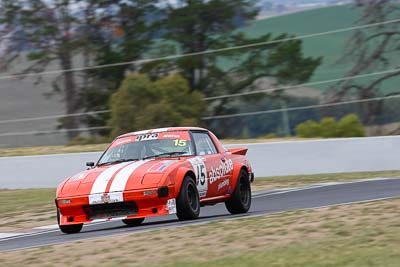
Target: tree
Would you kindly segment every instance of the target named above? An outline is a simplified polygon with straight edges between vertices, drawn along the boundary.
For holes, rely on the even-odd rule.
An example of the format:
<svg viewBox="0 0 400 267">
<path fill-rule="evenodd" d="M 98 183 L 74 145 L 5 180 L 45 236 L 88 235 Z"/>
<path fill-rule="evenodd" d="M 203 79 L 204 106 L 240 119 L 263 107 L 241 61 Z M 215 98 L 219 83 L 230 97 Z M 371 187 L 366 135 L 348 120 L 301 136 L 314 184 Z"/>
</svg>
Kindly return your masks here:
<svg viewBox="0 0 400 267">
<path fill-rule="evenodd" d="M 297 136 L 306 138 L 315 137 L 331 138 L 334 137 L 365 137 L 365 131 L 364 127 L 356 114 L 349 114 L 341 118 L 338 123 L 335 118 L 331 117 L 325 117 L 321 119 L 319 123 L 311 120 L 298 124 L 296 128 L 296 132 Z"/>
<path fill-rule="evenodd" d="M 61 69 L 69 70 L 74 67 L 73 58 L 78 48 L 78 38 L 73 32 L 73 28 L 77 18 L 73 14 L 73 5 L 80 1 L 67 0 L 49 1 L 34 0 L 30 1 L 16 1 L 2 0 L 0 3 L 0 23 L 9 31 L 2 33 L 13 37 L 9 44 L 11 47 L 14 41 L 24 42 L 31 48 L 27 54 L 27 59 L 32 63 L 22 72 L 41 72 L 45 70 L 51 62 L 57 62 Z M 66 114 L 75 113 L 79 108 L 79 95 L 76 78 L 73 71 L 64 71 L 60 76 L 65 96 Z M 8 64 L 10 64 L 24 52 L 26 52 L 10 48 L 7 50 Z M 64 119 L 64 126 L 69 129 L 77 128 L 79 123 L 76 117 L 72 117 Z M 71 138 L 75 137 L 77 133 L 71 130 L 67 135 Z"/>
<path fill-rule="evenodd" d="M 200 125 L 200 119 L 205 107 L 203 96 L 197 92 L 190 92 L 188 82 L 179 75 L 171 75 L 153 82 L 147 76 L 143 75 L 130 75 L 125 78 L 117 92 L 112 95 L 111 102 L 111 117 L 108 124 L 112 127 L 112 136 L 114 137 L 120 134 L 137 130 L 160 127 Z"/>
<path fill-rule="evenodd" d="M 364 137 L 366 134 L 364 127 L 356 114 L 349 114 L 344 117 L 338 122 L 337 127 L 337 132 L 339 137 Z"/>
<path fill-rule="evenodd" d="M 316 122 L 311 120 L 308 120 L 308 121 L 301 123 L 296 126 L 296 132 L 297 136 L 305 138 L 316 137 L 321 136 L 320 131 L 321 130 L 320 127 L 319 123 Z"/>
<path fill-rule="evenodd" d="M 396 61 L 400 48 L 399 44 L 400 38 L 400 21 L 388 24 L 380 25 L 372 28 L 360 29 L 356 30 L 349 40 L 347 46 L 347 50 L 342 58 L 341 62 L 354 64 L 346 74 L 346 76 L 352 76 L 367 73 L 391 69 L 400 67 Z M 359 99 L 365 99 L 390 95 L 392 93 L 385 93 L 382 89 L 383 84 L 388 81 L 400 76 L 400 71 L 396 71 L 362 80 L 349 80 L 341 82 L 331 88 L 335 92 L 329 96 L 331 102 L 338 101 L 348 96 L 357 95 Z M 355 23 L 362 25 L 382 22 L 394 19 L 400 17 L 400 10 L 397 3 L 387 0 L 370 0 L 366 1 L 356 0 L 354 6 L 362 11 L 360 18 Z M 377 118 L 381 113 L 383 109 L 384 100 L 361 103 L 360 106 L 364 114 L 363 122 L 369 124 L 376 123 Z"/>
<path fill-rule="evenodd" d="M 134 61 L 142 58 L 151 48 L 155 34 L 157 30 L 154 25 L 160 15 L 156 0 L 114 0 L 100 1 L 90 0 L 96 3 L 96 9 L 101 11 L 102 16 L 97 15 L 97 19 L 92 23 L 95 27 L 100 27 L 102 33 L 100 38 L 88 40 L 93 47 L 92 51 L 95 51 L 94 57 L 91 62 L 96 65 L 106 65 L 130 61 Z M 85 111 L 108 109 L 110 96 L 119 88 L 127 73 L 136 72 L 142 67 L 140 65 L 130 64 L 125 64 L 112 67 L 93 70 L 87 72 L 91 82 L 86 88 L 84 97 L 86 101 Z M 103 126 L 109 118 L 109 113 L 93 116 L 88 116 L 86 122 L 91 126 Z M 106 130 L 101 132 L 101 134 L 107 134 Z"/>
<path fill-rule="evenodd" d="M 135 70 L 135 66 L 127 65 L 81 72 L 68 71 L 76 67 L 89 67 L 93 65 L 109 64 L 140 59 L 151 44 L 152 34 L 148 16 L 156 9 L 157 1 L 151 0 L 59 0 L 49 1 L 41 0 L 19 1 L 1 0 L 0 5 L 0 24 L 4 24 L 2 36 L 11 35 L 14 42 L 9 42 L 8 61 L 9 65 L 22 56 L 26 55 L 31 65 L 22 72 L 43 72 L 52 63 L 58 64 L 60 69 L 66 70 L 53 80 L 53 85 L 57 92 L 62 91 L 65 97 L 66 113 L 70 114 L 82 111 L 88 111 L 108 109 L 108 98 L 119 86 L 127 71 Z M 69 129 L 77 128 L 80 123 L 86 123 L 92 126 L 104 126 L 107 115 L 89 116 L 85 121 L 78 117 L 69 117 L 62 120 L 62 127 Z M 28 51 L 14 49 L 16 36 L 19 42 L 25 43 L 30 47 Z M 67 135 L 72 139 L 79 133 L 71 131 Z"/>
<path fill-rule="evenodd" d="M 229 51 L 221 53 L 216 53 L 197 55 L 182 58 L 176 61 L 176 70 L 189 80 L 191 90 L 198 90 L 208 97 L 237 93 L 259 89 L 255 83 L 263 78 L 273 79 L 278 83 L 294 83 L 306 81 L 310 78 L 315 69 L 321 62 L 321 58 L 309 58 L 302 56 L 302 41 L 292 41 L 256 47 Z M 165 23 L 166 31 L 165 38 L 177 44 L 179 51 L 185 53 L 192 53 L 232 46 L 271 41 L 288 37 L 284 34 L 273 38 L 270 33 L 256 38 L 251 38 L 237 31 L 242 26 L 250 20 L 254 19 L 258 12 L 256 1 L 242 0 L 231 1 L 225 0 L 188 0 L 184 1 L 178 1 L 178 5 L 169 6 L 167 10 L 167 18 Z M 259 94 L 255 96 L 243 98 L 238 100 L 226 99 L 210 101 L 208 107 L 208 115 L 217 115 L 237 112 L 243 105 L 247 105 L 251 101 L 255 102 L 265 97 L 265 94 Z M 237 120 L 226 120 L 216 123 L 210 121 L 208 125 L 220 136 L 228 136 L 231 129 L 237 126 Z M 284 97 L 282 92 L 277 92 L 272 95 L 278 102 Z M 224 65 L 220 62 L 230 62 Z M 218 127 L 212 127 L 215 123 Z"/>
<path fill-rule="evenodd" d="M 244 24 L 243 22 L 249 20 L 254 19 L 258 12 L 258 8 L 255 5 L 256 1 L 250 0 L 179 0 L 176 5 L 169 5 L 166 10 L 166 17 L 165 22 L 166 32 L 164 37 L 177 43 L 179 47 L 179 51 L 183 53 L 193 53 L 226 46 L 230 44 L 228 38 L 233 31 Z M 205 91 L 207 86 L 207 73 L 211 65 L 215 63 L 216 55 L 201 55 L 197 56 L 179 59 L 177 62 L 183 76 L 189 81 L 190 89 L 195 90 Z"/>
</svg>

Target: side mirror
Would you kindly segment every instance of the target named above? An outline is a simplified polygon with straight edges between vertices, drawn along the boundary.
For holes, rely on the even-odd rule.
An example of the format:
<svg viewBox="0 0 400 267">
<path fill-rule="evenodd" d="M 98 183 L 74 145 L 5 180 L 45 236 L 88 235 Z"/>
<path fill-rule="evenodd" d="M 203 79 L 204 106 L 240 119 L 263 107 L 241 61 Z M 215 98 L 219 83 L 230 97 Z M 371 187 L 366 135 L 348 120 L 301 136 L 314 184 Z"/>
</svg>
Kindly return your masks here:
<svg viewBox="0 0 400 267">
<path fill-rule="evenodd" d="M 95 164 L 94 162 L 86 162 L 86 166 L 92 168 L 96 165 Z"/>
</svg>

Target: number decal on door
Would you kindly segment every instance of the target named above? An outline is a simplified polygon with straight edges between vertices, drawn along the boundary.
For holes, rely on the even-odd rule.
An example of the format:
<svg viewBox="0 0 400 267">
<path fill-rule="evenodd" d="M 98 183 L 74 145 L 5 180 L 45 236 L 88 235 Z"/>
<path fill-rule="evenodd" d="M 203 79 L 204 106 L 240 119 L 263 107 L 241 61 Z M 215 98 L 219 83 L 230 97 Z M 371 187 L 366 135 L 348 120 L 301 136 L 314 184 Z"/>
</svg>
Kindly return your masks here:
<svg viewBox="0 0 400 267">
<path fill-rule="evenodd" d="M 205 165 L 204 164 L 198 165 L 197 166 L 197 186 L 199 183 L 199 181 L 201 185 L 204 185 L 206 181 L 206 176 Z"/>
<path fill-rule="evenodd" d="M 200 198 L 202 198 L 206 196 L 208 190 L 207 171 L 203 158 L 199 157 L 198 157 L 193 158 L 188 160 L 191 164 L 195 173 L 196 179 L 196 183 Z"/>
</svg>

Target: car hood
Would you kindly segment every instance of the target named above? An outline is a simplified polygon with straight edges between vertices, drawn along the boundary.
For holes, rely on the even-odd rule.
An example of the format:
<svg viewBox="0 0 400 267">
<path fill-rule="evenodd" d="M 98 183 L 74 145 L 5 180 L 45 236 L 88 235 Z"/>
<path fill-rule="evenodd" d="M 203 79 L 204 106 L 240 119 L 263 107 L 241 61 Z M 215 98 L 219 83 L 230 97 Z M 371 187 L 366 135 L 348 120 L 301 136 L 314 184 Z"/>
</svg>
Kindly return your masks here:
<svg viewBox="0 0 400 267">
<path fill-rule="evenodd" d="M 179 161 L 176 159 L 153 159 L 149 160 L 142 160 L 97 167 L 86 170 L 70 177 L 64 184 L 60 192 L 62 196 L 74 196 L 113 192 L 120 192 L 126 190 L 132 190 L 157 186 L 163 175 L 171 165 Z"/>
</svg>

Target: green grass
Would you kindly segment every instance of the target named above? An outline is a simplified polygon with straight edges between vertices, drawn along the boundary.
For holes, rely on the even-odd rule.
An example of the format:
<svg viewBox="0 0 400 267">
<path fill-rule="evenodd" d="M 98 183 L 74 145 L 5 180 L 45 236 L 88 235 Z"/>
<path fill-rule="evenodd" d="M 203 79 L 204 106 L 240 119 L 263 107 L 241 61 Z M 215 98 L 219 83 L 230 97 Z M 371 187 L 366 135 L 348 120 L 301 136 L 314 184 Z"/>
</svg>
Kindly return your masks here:
<svg viewBox="0 0 400 267">
<path fill-rule="evenodd" d="M 0 221 L 0 233 L 5 229 L 7 231 L 28 228 L 45 225 L 53 224 L 56 222 L 55 213 L 56 215 L 54 202 L 55 196 L 55 189 L 26 189 L 24 190 L 0 190 L 0 213 L 2 217 Z"/>
<path fill-rule="evenodd" d="M 9 214 L 13 214 L 22 212 L 35 211 L 41 211 L 45 205 L 52 204 L 54 203 L 55 195 L 55 189 L 27 189 L 25 190 L 0 190 L 0 214 L 4 217 L 8 216 Z"/>
<path fill-rule="evenodd" d="M 256 253 L 242 253 L 236 256 L 230 256 L 215 260 L 204 262 L 189 261 L 185 262 L 180 262 L 169 265 L 177 267 L 184 266 L 200 267 L 213 266 L 230 266 L 234 267 L 255 266 L 280 266 L 303 267 L 312 267 L 331 266 L 346 267 L 373 266 L 398 267 L 400 260 L 400 251 L 394 242 L 368 242 L 364 243 L 364 239 L 368 239 L 368 235 L 363 235 L 351 240 L 338 238 L 321 241 L 309 241 L 299 242 L 286 246 L 280 247 L 270 250 L 265 249 L 265 251 Z"/>
</svg>

